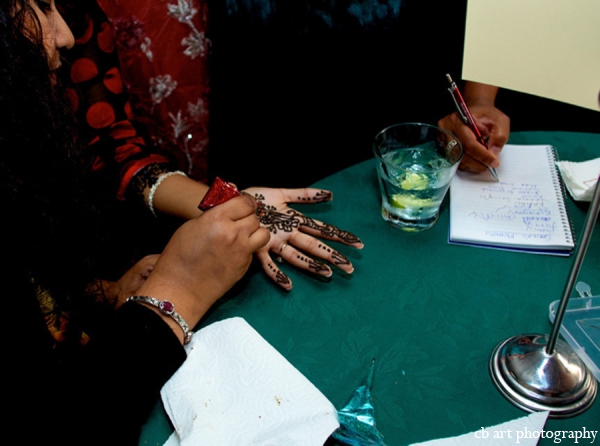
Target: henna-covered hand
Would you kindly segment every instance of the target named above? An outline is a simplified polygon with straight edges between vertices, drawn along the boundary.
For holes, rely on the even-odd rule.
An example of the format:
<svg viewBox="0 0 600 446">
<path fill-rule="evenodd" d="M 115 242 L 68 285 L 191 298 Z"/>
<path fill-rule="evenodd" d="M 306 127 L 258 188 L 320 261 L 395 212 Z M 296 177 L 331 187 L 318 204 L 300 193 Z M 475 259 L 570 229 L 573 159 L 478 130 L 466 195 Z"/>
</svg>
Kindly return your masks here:
<svg viewBox="0 0 600 446">
<path fill-rule="evenodd" d="M 343 255 L 323 242 L 318 237 L 352 246 L 362 250 L 363 243 L 353 234 L 317 220 L 310 218 L 288 206 L 291 203 L 318 203 L 332 201 L 332 192 L 313 188 L 291 189 L 277 189 L 253 187 L 241 191 L 257 199 L 258 205 L 257 214 L 263 227 L 267 228 L 271 233 L 270 242 L 256 253 L 258 259 L 267 275 L 283 288 L 288 290 L 292 288 L 291 280 L 279 268 L 273 260 L 269 252 L 273 253 L 278 262 L 286 261 L 295 266 L 326 277 L 332 276 L 331 264 L 350 274 L 354 269 L 350 261 Z"/>
</svg>

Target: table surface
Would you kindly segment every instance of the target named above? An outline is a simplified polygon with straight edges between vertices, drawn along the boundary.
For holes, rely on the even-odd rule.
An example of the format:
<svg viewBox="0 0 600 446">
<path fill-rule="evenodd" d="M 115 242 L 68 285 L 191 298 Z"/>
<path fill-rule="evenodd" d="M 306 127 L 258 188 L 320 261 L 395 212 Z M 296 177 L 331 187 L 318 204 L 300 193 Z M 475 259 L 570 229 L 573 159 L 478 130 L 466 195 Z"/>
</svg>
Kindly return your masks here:
<svg viewBox="0 0 600 446">
<path fill-rule="evenodd" d="M 432 439 L 459 435 L 528 415 L 504 399 L 493 384 L 488 369 L 489 358 L 497 344 L 515 335 L 530 333 L 550 334 L 549 304 L 562 296 L 573 258 L 511 252 L 448 244 L 449 206 L 446 196 L 437 224 L 431 229 L 420 233 L 406 233 L 392 227 L 380 217 L 380 201 L 374 162 L 369 160 L 339 172 L 316 183 L 315 187 L 331 190 L 335 196 L 332 203 L 295 207 L 308 215 L 352 232 L 364 241 L 365 247 L 360 251 L 336 244 L 336 248 L 351 259 L 356 270 L 350 277 L 336 270 L 330 281 L 320 280 L 287 265 L 281 266 L 294 282 L 293 290 L 287 293 L 277 288 L 258 269 L 254 269 L 235 290 L 218 304 L 200 325 L 235 316 L 242 317 L 318 388 L 339 410 L 366 375 L 371 361 L 375 358 L 375 370 L 372 390 L 377 426 L 389 446 L 404 445 Z M 600 134 L 561 132 L 523 132 L 511 134 L 511 144 L 549 144 L 555 146 L 561 160 L 582 161 L 600 156 Z M 600 295 L 600 231 L 597 224 L 577 280 L 590 284 L 593 295 Z M 600 401 L 584 413 L 568 419 L 548 419 L 546 430 L 600 430 Z M 163 444 L 173 430 L 159 401 L 141 436 L 140 445 Z M 567 195 L 567 207 L 577 239 L 580 235 L 589 204 L 579 203 Z M 551 440 L 540 440 L 540 445 L 553 444 Z M 573 440 L 563 440 L 562 444 L 572 444 Z"/>
</svg>

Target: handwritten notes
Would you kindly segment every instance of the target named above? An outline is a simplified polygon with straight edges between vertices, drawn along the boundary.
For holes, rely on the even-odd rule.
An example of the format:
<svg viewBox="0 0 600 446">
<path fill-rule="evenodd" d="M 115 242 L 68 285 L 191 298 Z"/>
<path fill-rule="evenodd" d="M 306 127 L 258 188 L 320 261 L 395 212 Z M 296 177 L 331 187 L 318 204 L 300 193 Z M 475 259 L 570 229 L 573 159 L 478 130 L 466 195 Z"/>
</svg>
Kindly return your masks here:
<svg viewBox="0 0 600 446">
<path fill-rule="evenodd" d="M 528 146 L 506 145 L 500 155 L 501 166 L 497 169 L 500 182 L 496 182 L 488 172 L 477 174 L 458 172 L 451 183 L 450 194 L 450 224 L 449 243 L 559 255 L 569 255 L 573 248 L 574 244 L 559 177 L 555 163 L 554 152 L 552 146 Z"/>
</svg>

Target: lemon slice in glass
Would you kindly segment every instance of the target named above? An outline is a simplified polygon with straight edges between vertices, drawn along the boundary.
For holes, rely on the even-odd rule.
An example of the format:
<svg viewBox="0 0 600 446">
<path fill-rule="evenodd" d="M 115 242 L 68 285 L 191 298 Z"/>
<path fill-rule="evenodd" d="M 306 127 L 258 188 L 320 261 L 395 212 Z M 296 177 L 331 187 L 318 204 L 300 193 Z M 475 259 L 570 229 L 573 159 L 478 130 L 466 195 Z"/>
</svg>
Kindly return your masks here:
<svg viewBox="0 0 600 446">
<path fill-rule="evenodd" d="M 410 172 L 405 175 L 404 179 L 400 183 L 400 187 L 405 190 L 421 190 L 425 189 L 428 185 L 429 181 L 426 175 L 417 173 Z"/>
<path fill-rule="evenodd" d="M 402 209 L 411 208 L 426 208 L 435 205 L 432 199 L 428 198 L 418 198 L 403 194 L 393 194 L 389 199 L 390 203 L 393 207 Z"/>
</svg>

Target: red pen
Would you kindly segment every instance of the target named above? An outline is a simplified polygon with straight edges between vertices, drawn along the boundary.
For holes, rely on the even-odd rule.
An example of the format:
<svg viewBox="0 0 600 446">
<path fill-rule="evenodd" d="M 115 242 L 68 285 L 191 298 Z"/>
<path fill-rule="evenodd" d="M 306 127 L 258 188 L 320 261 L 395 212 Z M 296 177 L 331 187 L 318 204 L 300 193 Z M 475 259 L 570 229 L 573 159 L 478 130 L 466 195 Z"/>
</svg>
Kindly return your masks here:
<svg viewBox="0 0 600 446">
<path fill-rule="evenodd" d="M 474 133 L 478 142 L 487 148 L 487 144 L 476 124 L 457 86 L 448 73 L 446 77 L 450 85 L 448 89 L 452 97 L 457 109 L 459 115 L 463 121 Z M 497 173 L 495 169 L 489 166 L 488 168 L 494 178 L 499 181 Z"/>
</svg>

